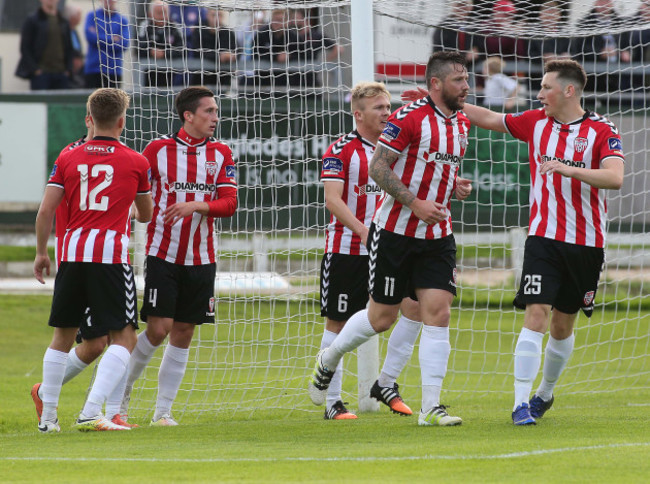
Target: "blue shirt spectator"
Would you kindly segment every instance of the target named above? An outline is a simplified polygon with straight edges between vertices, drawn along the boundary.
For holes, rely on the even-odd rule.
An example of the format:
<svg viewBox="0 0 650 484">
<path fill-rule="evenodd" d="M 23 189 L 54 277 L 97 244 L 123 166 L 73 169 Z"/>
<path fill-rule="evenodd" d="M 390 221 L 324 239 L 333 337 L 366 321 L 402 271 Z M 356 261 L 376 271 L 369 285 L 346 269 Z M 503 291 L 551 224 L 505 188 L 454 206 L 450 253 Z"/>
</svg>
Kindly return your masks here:
<svg viewBox="0 0 650 484">
<path fill-rule="evenodd" d="M 115 8 L 116 0 L 103 0 L 103 7 L 89 13 L 86 19 L 85 30 L 86 39 L 88 43 L 88 51 L 84 70 L 85 78 L 85 84 L 86 88 L 111 87 L 119 87 L 122 80 L 123 52 L 129 45 L 130 37 L 127 19 L 118 13 Z"/>
</svg>

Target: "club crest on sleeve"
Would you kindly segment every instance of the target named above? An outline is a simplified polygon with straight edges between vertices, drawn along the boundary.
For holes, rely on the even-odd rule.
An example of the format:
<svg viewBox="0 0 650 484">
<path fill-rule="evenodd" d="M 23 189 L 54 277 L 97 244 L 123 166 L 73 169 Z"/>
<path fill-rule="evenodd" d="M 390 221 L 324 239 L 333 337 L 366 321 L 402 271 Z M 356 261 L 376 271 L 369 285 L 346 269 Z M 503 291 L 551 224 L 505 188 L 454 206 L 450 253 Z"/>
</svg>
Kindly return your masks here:
<svg viewBox="0 0 650 484">
<path fill-rule="evenodd" d="M 578 153 L 583 153 L 586 149 L 588 145 L 588 141 L 587 138 L 581 137 L 577 137 L 575 140 L 574 145 L 575 151 Z"/>
<path fill-rule="evenodd" d="M 225 174 L 227 178 L 232 178 L 233 180 L 236 176 L 236 167 L 233 165 L 229 165 L 225 167 Z"/>
<path fill-rule="evenodd" d="M 399 135 L 402 129 L 390 122 L 388 122 L 381 135 L 380 138 L 386 142 L 390 142 L 396 139 Z"/>
<path fill-rule="evenodd" d="M 50 178 L 52 178 L 56 173 L 58 166 L 57 164 L 54 164 L 52 170 L 50 174 Z"/>
<path fill-rule="evenodd" d="M 323 175 L 340 175 L 343 170 L 343 163 L 340 159 L 333 157 L 327 157 L 323 159 Z"/>
<path fill-rule="evenodd" d="M 621 138 L 617 138 L 613 137 L 608 139 L 608 146 L 610 150 L 615 151 L 622 151 L 622 143 L 620 139 Z"/>
</svg>

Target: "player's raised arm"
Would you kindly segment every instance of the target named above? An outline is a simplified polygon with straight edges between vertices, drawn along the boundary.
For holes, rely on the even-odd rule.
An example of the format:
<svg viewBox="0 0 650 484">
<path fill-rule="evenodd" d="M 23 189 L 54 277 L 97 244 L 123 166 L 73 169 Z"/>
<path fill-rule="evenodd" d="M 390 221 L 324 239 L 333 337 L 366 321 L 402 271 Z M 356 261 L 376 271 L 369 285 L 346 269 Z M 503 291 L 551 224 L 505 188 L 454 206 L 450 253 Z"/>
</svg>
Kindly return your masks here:
<svg viewBox="0 0 650 484">
<path fill-rule="evenodd" d="M 486 108 L 466 103 L 464 104 L 463 110 L 469 119 L 471 123 L 479 127 L 499 132 L 507 132 L 504 122 L 504 114 L 493 111 Z"/>
<path fill-rule="evenodd" d="M 471 123 L 482 128 L 502 132 L 507 132 L 505 125 L 503 121 L 504 114 L 489 110 L 489 109 L 474 105 L 465 103 L 463 109 Z M 417 100 L 428 95 L 428 91 L 418 86 L 417 88 L 403 91 L 401 97 L 402 101 L 409 102 Z"/>
</svg>

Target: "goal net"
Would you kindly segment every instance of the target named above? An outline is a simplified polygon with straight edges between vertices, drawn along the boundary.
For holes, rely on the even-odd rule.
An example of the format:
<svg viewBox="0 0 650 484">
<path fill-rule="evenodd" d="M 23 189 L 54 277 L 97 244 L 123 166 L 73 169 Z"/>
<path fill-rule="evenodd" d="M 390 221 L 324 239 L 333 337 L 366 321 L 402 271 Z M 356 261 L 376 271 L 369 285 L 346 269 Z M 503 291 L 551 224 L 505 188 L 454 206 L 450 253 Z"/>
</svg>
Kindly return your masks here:
<svg viewBox="0 0 650 484">
<path fill-rule="evenodd" d="M 173 106 L 174 94 L 187 85 L 201 83 L 213 87 L 218 95 L 220 121 L 215 135 L 232 148 L 238 168 L 239 204 L 235 217 L 219 221 L 217 228 L 216 324 L 197 327 L 185 378 L 173 409 L 177 418 L 191 420 L 206 414 L 255 416 L 267 411 L 318 412 L 305 391 L 325 324 L 319 313 L 318 279 L 327 215 L 319 177 L 319 160 L 329 144 L 353 128 L 347 96 L 353 82 L 365 74 L 388 84 L 396 110 L 402 90 L 424 85 L 424 65 L 432 50 L 461 48 L 467 55 L 474 102 L 499 110 L 517 111 L 539 106 L 535 101 L 545 58 L 566 55 L 581 61 L 589 74 L 584 106 L 610 118 L 621 130 L 626 158 L 625 187 L 609 194 L 609 228 L 607 261 L 596 298 L 596 310 L 591 320 L 579 315 L 576 325 L 576 349 L 557 389 L 564 393 L 618 392 L 649 388 L 650 314 L 648 268 L 650 262 L 649 213 L 650 166 L 646 160 L 646 90 L 650 37 L 650 7 L 637 0 L 599 1 L 592 16 L 593 1 L 388 1 L 358 1 L 373 8 L 372 13 L 351 7 L 351 1 L 168 1 L 162 25 L 154 30 L 157 2 L 117 0 L 118 10 L 129 19 L 133 38 L 125 60 L 123 87 L 134 96 L 125 138 L 139 151 L 152 139 L 180 128 Z M 452 309 L 451 332 L 452 351 L 442 397 L 447 403 L 468 395 L 509 394 L 512 388 L 513 352 L 524 314 L 512 308 L 528 220 L 529 176 L 527 146 L 511 137 L 473 128 L 460 174 L 473 180 L 473 193 L 467 201 L 451 203 L 458 250 L 459 292 Z M 154 408 L 160 350 L 134 389 L 130 411 L 134 417 L 149 416 Z M 416 354 L 398 380 L 405 399 L 417 406 L 420 396 L 420 375 Z M 287 43 L 286 55 L 264 52 L 255 45 L 255 36 L 269 23 Z M 352 354 L 345 358 L 344 399 L 357 408 L 357 360 Z M 137 270 L 142 274 L 143 246 L 142 228 L 136 227 L 135 248 Z M 384 357 L 388 334 L 379 336 L 379 360 Z M 370 371 L 378 374 L 381 362 L 373 360 Z M 359 72 L 359 64 L 370 62 L 371 70 Z M 169 14 L 173 27 L 163 26 Z"/>
</svg>

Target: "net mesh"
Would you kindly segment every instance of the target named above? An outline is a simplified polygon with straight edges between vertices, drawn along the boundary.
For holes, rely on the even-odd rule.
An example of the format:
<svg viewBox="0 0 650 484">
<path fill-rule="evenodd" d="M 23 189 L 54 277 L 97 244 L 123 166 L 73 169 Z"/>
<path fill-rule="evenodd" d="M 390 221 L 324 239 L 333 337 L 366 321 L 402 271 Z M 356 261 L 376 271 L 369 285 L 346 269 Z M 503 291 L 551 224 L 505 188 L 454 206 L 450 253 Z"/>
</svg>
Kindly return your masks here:
<svg viewBox="0 0 650 484">
<path fill-rule="evenodd" d="M 591 320 L 579 315 L 576 327 L 576 349 L 557 389 L 565 393 L 629 391 L 648 388 L 650 334 L 648 308 L 650 244 L 647 234 L 650 179 L 646 158 L 646 57 L 650 41 L 646 1 L 612 1 L 614 15 L 606 21 L 588 20 L 594 1 L 486 1 L 464 2 L 380 0 L 373 2 L 374 15 L 355 24 L 348 1 L 167 1 L 174 29 L 147 30 L 149 2 L 117 0 L 117 8 L 128 20 L 132 33 L 131 46 L 125 55 L 123 87 L 134 94 L 126 135 L 128 143 L 140 151 L 153 138 L 179 129 L 173 106 L 174 93 L 193 82 L 211 85 L 219 95 L 220 119 L 216 136 L 232 148 L 238 165 L 239 205 L 236 216 L 219 222 L 217 230 L 218 271 L 216 324 L 197 328 L 185 378 L 173 409 L 179 418 L 193 418 L 205 413 L 248 414 L 269 410 L 314 411 L 304 391 L 323 330 L 318 301 L 318 279 L 326 219 L 319 179 L 319 159 L 332 141 L 353 128 L 346 97 L 352 83 L 352 24 L 373 28 L 376 80 L 384 81 L 394 94 L 423 83 L 423 67 L 432 49 L 459 48 L 467 53 L 474 102 L 499 110 L 521 110 L 534 107 L 545 58 L 565 55 L 580 60 L 589 74 L 584 106 L 609 117 L 621 130 L 626 158 L 626 181 L 622 190 L 609 195 L 610 232 L 607 262 Z M 510 137 L 473 128 L 460 174 L 474 181 L 474 192 L 468 201 L 452 205 L 458 248 L 459 294 L 452 309 L 452 351 L 443 395 L 449 402 L 468 394 L 510 393 L 512 385 L 512 354 L 524 317 L 511 306 L 522 255 L 528 217 L 528 186 L 527 147 Z M 286 56 L 256 52 L 255 34 L 272 20 L 272 9 L 280 9 L 282 29 L 296 33 L 307 24 L 313 41 L 287 41 Z M 131 414 L 150 414 L 155 400 L 160 350 L 133 391 Z M 419 397 L 417 355 L 399 378 L 402 394 L 415 403 Z M 354 402 L 356 358 L 347 357 L 343 398 Z M 229 32 L 210 37 L 207 7 L 219 6 L 218 23 Z M 494 95 L 486 71 L 488 57 L 496 58 L 501 81 Z M 141 271 L 142 243 L 136 245 L 137 265 Z M 385 353 L 387 336 L 380 336 L 380 355 Z"/>
</svg>

